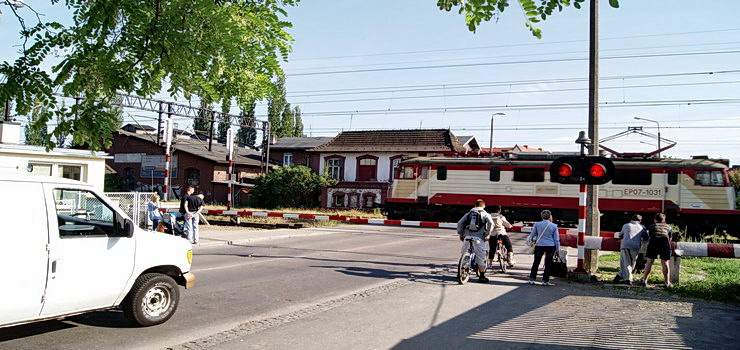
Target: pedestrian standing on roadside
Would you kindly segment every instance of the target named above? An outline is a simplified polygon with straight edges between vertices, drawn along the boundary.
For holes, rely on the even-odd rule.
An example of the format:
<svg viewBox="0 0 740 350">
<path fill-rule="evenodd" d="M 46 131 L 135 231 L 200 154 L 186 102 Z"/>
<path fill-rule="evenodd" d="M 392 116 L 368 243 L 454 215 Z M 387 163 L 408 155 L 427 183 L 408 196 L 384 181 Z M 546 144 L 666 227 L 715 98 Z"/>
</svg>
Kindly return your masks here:
<svg viewBox="0 0 740 350">
<path fill-rule="evenodd" d="M 197 195 L 190 195 L 187 201 L 188 211 L 191 213 L 192 217 L 189 221 L 192 233 L 190 239 L 192 244 L 199 244 L 199 231 L 198 227 L 199 225 L 200 215 L 203 209 L 204 205 L 204 194 L 199 194 Z"/>
<path fill-rule="evenodd" d="M 184 230 L 187 238 L 192 244 L 194 241 L 194 237 L 198 233 L 194 231 L 197 230 L 197 220 L 193 220 L 194 216 L 193 215 L 194 211 L 190 211 L 191 205 L 189 204 L 193 201 L 190 200 L 194 191 L 194 187 L 191 185 L 186 185 L 183 189 L 181 196 L 180 207 L 179 212 L 183 215 L 184 223 Z"/>
<path fill-rule="evenodd" d="M 152 222 L 152 230 L 157 230 L 158 225 L 161 218 L 160 205 L 160 199 L 159 195 L 155 193 L 150 196 L 150 200 L 147 204 L 147 209 L 149 218 Z"/>
<path fill-rule="evenodd" d="M 618 273 L 614 278 L 613 283 L 616 284 L 622 281 L 628 284 L 632 284 L 632 278 L 637 256 L 639 252 L 641 244 L 641 240 L 647 239 L 647 229 L 641 224 L 642 216 L 635 213 L 632 217 L 630 222 L 623 225 L 622 229 L 619 233 L 619 237 L 622 241 L 620 247 L 620 269 Z"/>
<path fill-rule="evenodd" d="M 545 266 L 542 281 L 542 286 L 550 286 L 555 285 L 549 281 L 554 257 L 560 249 L 559 232 L 556 224 L 554 224 L 552 215 L 549 210 L 542 210 L 541 215 L 542 221 L 535 223 L 531 232 L 527 239 L 527 242 L 534 243 L 535 247 L 534 255 L 534 259 L 529 278 L 528 283 L 532 285 L 536 284 L 536 279 L 542 257 L 545 256 Z"/>
<path fill-rule="evenodd" d="M 479 278 L 478 282 L 485 283 L 490 281 L 485 275 L 487 251 L 486 247 L 486 243 L 489 239 L 494 226 L 491 216 L 485 210 L 485 203 L 481 198 L 475 201 L 475 207 L 473 208 L 461 218 L 457 224 L 457 230 L 460 241 L 464 242 L 468 239 L 472 239 L 473 248 L 475 256 L 475 260 L 479 273 Z M 463 251 L 468 250 L 467 241 L 462 247 Z"/>
<path fill-rule="evenodd" d="M 661 260 L 662 272 L 664 279 L 664 285 L 668 288 L 672 287 L 670 280 L 670 268 L 668 264 L 672 251 L 670 243 L 672 236 L 677 233 L 672 230 L 671 226 L 666 223 L 666 216 L 662 213 L 656 213 L 654 220 L 654 224 L 648 229 L 649 239 L 646 256 L 647 259 L 644 274 L 640 284 L 647 287 L 649 277 L 654 260 L 659 257 Z"/>
</svg>

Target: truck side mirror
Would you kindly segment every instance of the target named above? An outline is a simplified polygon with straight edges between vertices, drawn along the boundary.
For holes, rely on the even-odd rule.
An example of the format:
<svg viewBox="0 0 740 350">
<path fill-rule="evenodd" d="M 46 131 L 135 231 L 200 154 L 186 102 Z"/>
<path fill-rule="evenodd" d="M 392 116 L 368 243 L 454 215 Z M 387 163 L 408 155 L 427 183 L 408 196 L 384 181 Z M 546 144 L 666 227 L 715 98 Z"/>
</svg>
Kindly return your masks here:
<svg viewBox="0 0 740 350">
<path fill-rule="evenodd" d="M 121 237 L 125 237 L 129 238 L 133 237 L 134 230 L 134 226 L 132 221 L 128 219 L 123 217 L 123 216 L 116 212 L 115 215 L 115 221 L 114 223 L 116 236 Z"/>
</svg>

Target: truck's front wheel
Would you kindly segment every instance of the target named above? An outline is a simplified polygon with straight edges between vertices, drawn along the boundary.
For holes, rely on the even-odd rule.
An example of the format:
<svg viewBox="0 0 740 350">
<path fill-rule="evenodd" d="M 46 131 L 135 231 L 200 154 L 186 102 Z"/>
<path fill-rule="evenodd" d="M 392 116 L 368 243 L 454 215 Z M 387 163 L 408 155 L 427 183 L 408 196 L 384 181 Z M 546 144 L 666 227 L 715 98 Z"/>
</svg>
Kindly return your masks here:
<svg viewBox="0 0 740 350">
<path fill-rule="evenodd" d="M 133 323 L 139 326 L 152 326 L 166 322 L 174 313 L 178 306 L 179 302 L 179 288 L 176 282 L 168 275 L 157 273 L 150 273 L 142 275 L 137 279 L 129 293 L 121 305 L 125 316 Z"/>
</svg>

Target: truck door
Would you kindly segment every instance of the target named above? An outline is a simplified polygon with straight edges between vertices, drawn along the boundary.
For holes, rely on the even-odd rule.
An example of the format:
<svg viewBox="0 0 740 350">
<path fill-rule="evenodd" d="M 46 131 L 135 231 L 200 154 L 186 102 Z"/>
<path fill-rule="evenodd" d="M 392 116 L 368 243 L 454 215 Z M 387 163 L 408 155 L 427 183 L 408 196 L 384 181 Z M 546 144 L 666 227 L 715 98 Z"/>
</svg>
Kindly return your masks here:
<svg viewBox="0 0 740 350">
<path fill-rule="evenodd" d="M 114 211 L 109 203 L 87 188 L 60 187 L 44 183 L 47 200 L 51 210 L 49 214 L 55 223 L 50 230 L 50 260 L 49 279 L 45 303 L 42 310 L 42 316 L 50 316 L 92 309 L 111 307 L 122 293 L 133 272 L 135 257 L 135 238 L 117 237 L 114 225 Z"/>
<path fill-rule="evenodd" d="M 46 248 L 48 241 L 48 224 L 44 209 L 44 193 L 41 183 L 0 181 L 0 192 L 4 198 L 0 202 L 0 214 L 3 218 L 0 222 L 0 261 L 2 268 L 0 295 L 0 324 L 14 323 L 37 318 L 42 309 L 42 300 L 47 279 L 48 254 Z"/>
</svg>

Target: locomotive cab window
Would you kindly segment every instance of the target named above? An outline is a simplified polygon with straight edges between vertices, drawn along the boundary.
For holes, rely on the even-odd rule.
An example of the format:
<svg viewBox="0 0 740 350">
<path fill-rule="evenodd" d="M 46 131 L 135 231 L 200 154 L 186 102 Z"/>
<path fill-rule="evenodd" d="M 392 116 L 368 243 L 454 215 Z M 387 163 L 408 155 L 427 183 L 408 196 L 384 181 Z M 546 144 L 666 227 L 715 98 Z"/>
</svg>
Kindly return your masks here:
<svg viewBox="0 0 740 350">
<path fill-rule="evenodd" d="M 413 179 L 414 177 L 414 168 L 410 166 L 404 166 L 398 168 L 398 178 L 401 179 Z"/>
<path fill-rule="evenodd" d="M 611 184 L 628 185 L 651 185 L 652 181 L 652 174 L 651 170 L 647 169 L 617 169 Z"/>
<path fill-rule="evenodd" d="M 702 186 L 725 186 L 724 176 L 722 171 L 697 171 L 695 174 L 695 185 Z"/>
<path fill-rule="evenodd" d="M 545 171 L 541 168 L 519 168 L 514 170 L 514 174 L 513 181 L 518 182 L 544 182 L 544 175 Z"/>
<path fill-rule="evenodd" d="M 489 175 L 489 181 L 493 182 L 497 182 L 500 181 L 500 168 L 496 167 L 492 167 L 490 170 Z"/>
<path fill-rule="evenodd" d="M 437 180 L 438 180 L 442 181 L 447 179 L 447 170 L 446 166 L 439 166 L 437 169 Z"/>
<path fill-rule="evenodd" d="M 668 185 L 676 185 L 678 182 L 678 172 L 674 170 L 670 170 L 672 171 L 668 171 L 667 177 L 667 181 Z"/>
</svg>

